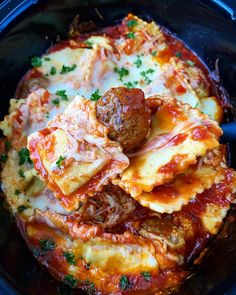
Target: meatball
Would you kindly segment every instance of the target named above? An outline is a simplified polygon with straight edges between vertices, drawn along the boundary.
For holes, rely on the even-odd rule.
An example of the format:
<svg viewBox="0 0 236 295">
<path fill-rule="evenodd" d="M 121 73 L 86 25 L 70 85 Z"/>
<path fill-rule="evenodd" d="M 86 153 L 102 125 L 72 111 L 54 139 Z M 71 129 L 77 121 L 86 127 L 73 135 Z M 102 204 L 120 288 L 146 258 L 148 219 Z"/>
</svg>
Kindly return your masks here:
<svg viewBox="0 0 236 295">
<path fill-rule="evenodd" d="M 96 106 L 97 117 L 99 121 L 109 128 L 108 137 L 112 140 L 118 141 L 122 146 L 125 152 L 130 151 L 138 146 L 143 143 L 146 138 L 149 131 L 151 118 L 151 114 L 150 110 L 146 104 L 144 94 L 142 90 L 135 88 L 131 89 L 123 87 L 118 87 L 116 88 L 112 88 L 103 95 L 97 103 Z"/>
</svg>

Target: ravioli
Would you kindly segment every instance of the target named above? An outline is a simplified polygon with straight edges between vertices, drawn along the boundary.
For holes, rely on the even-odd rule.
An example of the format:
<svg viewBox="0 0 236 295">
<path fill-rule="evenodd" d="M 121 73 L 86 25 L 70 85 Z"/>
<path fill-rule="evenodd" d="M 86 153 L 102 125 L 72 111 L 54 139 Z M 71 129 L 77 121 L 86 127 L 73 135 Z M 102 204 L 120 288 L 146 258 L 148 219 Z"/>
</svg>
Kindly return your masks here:
<svg viewBox="0 0 236 295">
<path fill-rule="evenodd" d="M 198 194 L 203 192 L 205 190 L 210 188 L 213 184 L 217 184 L 225 179 L 227 175 L 227 167 L 224 159 L 225 151 L 224 147 L 220 147 L 208 152 L 204 157 L 200 158 L 196 164 L 189 167 L 184 173 L 177 175 L 173 182 L 155 187 L 150 193 L 143 193 L 139 196 L 134 198 L 142 205 L 149 208 L 157 212 L 164 213 L 170 213 L 181 210 L 182 206 L 185 205 Z"/>
<path fill-rule="evenodd" d="M 133 197 L 137 197 L 143 192 L 151 192 L 154 187 L 164 184 L 173 179 L 173 177 L 186 171 L 189 165 L 196 163 L 197 157 L 205 155 L 207 151 L 219 146 L 218 140 L 222 132 L 217 123 L 210 119 L 205 115 L 187 105 L 168 97 L 161 98 L 152 98 L 151 104 L 156 104 L 157 110 L 152 119 L 150 135 L 146 143 L 135 152 L 129 155 L 130 159 L 130 165 L 121 175 L 120 180 L 114 180 L 114 183 L 119 185 L 128 193 Z"/>
<path fill-rule="evenodd" d="M 92 195 L 99 190 L 118 174 L 120 174 L 129 164 L 128 158 L 122 153 L 122 149 L 119 144 L 108 139 L 107 134 L 109 130 L 96 119 L 95 104 L 92 102 L 80 96 L 76 96 L 66 109 L 63 114 L 58 114 L 53 120 L 49 121 L 47 128 L 32 134 L 28 138 L 28 146 L 35 168 L 39 173 L 43 180 L 47 183 L 48 187 L 54 191 L 56 196 L 60 201 L 63 207 L 70 211 L 77 209 L 79 205 L 79 201 L 88 195 Z"/>
</svg>

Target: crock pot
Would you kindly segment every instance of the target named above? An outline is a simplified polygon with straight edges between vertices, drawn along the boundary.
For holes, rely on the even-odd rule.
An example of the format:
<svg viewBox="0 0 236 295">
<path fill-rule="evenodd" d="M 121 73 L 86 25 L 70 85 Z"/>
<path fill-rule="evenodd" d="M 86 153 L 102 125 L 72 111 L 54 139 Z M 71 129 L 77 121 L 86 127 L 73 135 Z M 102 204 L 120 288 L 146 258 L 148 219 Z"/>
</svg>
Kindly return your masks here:
<svg viewBox="0 0 236 295">
<path fill-rule="evenodd" d="M 227 121 L 234 121 L 234 111 L 233 107 L 236 103 L 236 16 L 234 12 L 236 8 L 236 1 L 204 0 L 200 1 L 194 0 L 105 0 L 55 0 L 43 1 L 31 0 L 17 1 L 10 0 L 0 3 L 0 92 L 1 96 L 0 105 L 0 120 L 7 111 L 9 106 L 8 101 L 13 96 L 17 83 L 30 66 L 30 58 L 41 54 L 53 43 L 60 38 L 66 38 L 69 24 L 78 13 L 82 22 L 92 20 L 100 26 L 105 26 L 113 24 L 125 16 L 129 11 L 142 17 L 151 18 L 172 31 L 197 53 L 213 74 L 220 78 L 220 83 L 225 87 L 221 89 L 228 96 L 232 105 L 226 117 Z M 33 294 L 37 295 L 72 294 L 84 294 L 84 292 L 76 290 L 71 290 L 54 280 L 34 259 L 27 248 L 3 202 L 0 203 L 0 294 Z M 184 284 L 176 295 L 207 295 L 236 294 L 236 209 L 232 208 L 219 235 L 209 243 L 207 255 L 201 264 L 192 266 L 193 274 Z M 230 154 L 230 165 L 236 169 L 236 144 L 228 143 Z M 103 16 L 102 20 L 99 14 Z"/>
</svg>

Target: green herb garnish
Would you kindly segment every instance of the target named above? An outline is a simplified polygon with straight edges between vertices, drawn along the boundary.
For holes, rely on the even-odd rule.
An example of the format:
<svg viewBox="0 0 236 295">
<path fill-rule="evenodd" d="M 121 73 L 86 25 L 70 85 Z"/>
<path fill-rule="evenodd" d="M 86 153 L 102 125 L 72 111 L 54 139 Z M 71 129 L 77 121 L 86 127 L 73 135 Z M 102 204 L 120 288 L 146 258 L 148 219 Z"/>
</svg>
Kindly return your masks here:
<svg viewBox="0 0 236 295">
<path fill-rule="evenodd" d="M 39 241 L 39 245 L 42 252 L 42 253 L 46 254 L 45 253 L 54 249 L 55 249 L 56 244 L 54 239 L 50 238 L 46 239 L 47 238 L 43 239 L 40 239 Z"/>
<path fill-rule="evenodd" d="M 131 28 L 137 25 L 138 23 L 136 20 L 132 19 L 128 21 L 127 24 L 128 27 Z"/>
<path fill-rule="evenodd" d="M 88 45 L 89 47 L 93 47 L 93 42 L 88 40 L 85 41 L 86 45 Z"/>
<path fill-rule="evenodd" d="M 75 265 L 75 257 L 73 253 L 71 252 L 63 252 L 63 256 L 64 256 L 68 264 L 73 265 Z"/>
<path fill-rule="evenodd" d="M 0 160 L 3 164 L 4 163 L 7 161 L 8 156 L 5 154 L 1 154 L 0 156 Z"/>
<path fill-rule="evenodd" d="M 61 70 L 60 73 L 61 74 L 66 74 L 74 70 L 75 70 L 76 66 L 77 68 L 76 64 L 71 65 L 73 66 L 67 66 L 63 65 Z"/>
<path fill-rule="evenodd" d="M 32 162 L 32 160 L 30 158 L 30 154 L 28 149 L 27 148 L 23 148 L 18 152 L 19 158 L 19 165 L 23 165 L 23 164 L 28 162 L 30 165 Z"/>
<path fill-rule="evenodd" d="M 68 101 L 68 97 L 66 93 L 66 90 L 58 90 L 56 93 L 56 95 L 60 96 L 62 100 L 67 101 Z"/>
<path fill-rule="evenodd" d="M 52 60 L 48 57 L 45 57 L 44 59 L 45 61 L 49 61 Z"/>
<path fill-rule="evenodd" d="M 147 76 L 150 74 L 154 73 L 155 71 L 153 69 L 149 68 L 148 70 L 144 71 L 143 70 L 140 74 L 144 77 L 145 82 L 148 84 L 149 84 L 153 81 Z"/>
<path fill-rule="evenodd" d="M 131 285 L 127 276 L 126 275 L 122 275 L 120 279 L 120 281 L 119 285 L 122 290 L 126 290 L 130 288 Z"/>
<path fill-rule="evenodd" d="M 145 280 L 147 281 L 151 281 L 151 276 L 150 272 L 149 272 L 143 271 L 145 272 L 141 272 L 141 276 L 144 277 Z"/>
<path fill-rule="evenodd" d="M 23 170 L 20 169 L 18 172 L 19 176 L 23 178 L 25 178 L 25 176 Z"/>
<path fill-rule="evenodd" d="M 60 100 L 58 98 L 54 98 L 56 99 L 52 100 L 52 103 L 57 106 L 60 104 Z"/>
<path fill-rule="evenodd" d="M 115 71 L 119 76 L 120 81 L 124 81 L 123 80 L 124 77 L 129 75 L 129 71 L 125 68 L 124 67 L 120 68 L 115 67 L 114 69 L 114 73 Z"/>
<path fill-rule="evenodd" d="M 157 52 L 157 50 L 155 50 L 151 52 L 151 54 L 154 58 L 156 56 Z"/>
<path fill-rule="evenodd" d="M 21 205 L 17 207 L 17 212 L 20 213 L 21 213 L 25 210 L 29 208 L 29 207 L 25 205 Z"/>
<path fill-rule="evenodd" d="M 70 274 L 66 274 L 68 275 L 65 275 L 63 280 L 65 284 L 67 284 L 72 287 L 75 287 L 77 283 L 77 281 L 74 277 L 74 276 Z"/>
<path fill-rule="evenodd" d="M 99 93 L 99 89 L 98 89 L 92 93 L 90 97 L 90 98 L 92 101 L 96 101 L 100 99 L 102 95 Z"/>
<path fill-rule="evenodd" d="M 65 160 L 65 157 L 61 156 L 60 156 L 58 160 L 56 162 L 57 167 L 60 169 L 63 161 Z"/>
<path fill-rule="evenodd" d="M 195 62 L 190 60 L 186 60 L 185 63 L 192 67 L 193 66 L 195 65 Z"/>
<path fill-rule="evenodd" d="M 135 33 L 133 32 L 128 32 L 127 35 L 127 37 L 131 39 L 135 39 Z"/>
<path fill-rule="evenodd" d="M 130 82 L 124 83 L 124 85 L 125 87 L 130 88 L 135 88 L 135 87 L 138 83 L 138 81 L 132 81 L 134 82 L 128 81 Z"/>
<path fill-rule="evenodd" d="M 176 57 L 181 58 L 182 56 L 182 52 L 176 52 L 175 55 Z"/>
<path fill-rule="evenodd" d="M 57 72 L 56 68 L 53 66 L 52 66 L 50 71 L 50 75 L 55 75 Z"/>
<path fill-rule="evenodd" d="M 42 66 L 42 61 L 40 57 L 32 57 L 31 59 L 31 63 L 32 67 L 38 67 Z"/>
<path fill-rule="evenodd" d="M 140 55 L 137 55 L 137 59 L 134 63 L 138 69 L 139 68 L 140 68 L 142 64 L 142 59 L 141 61 Z"/>
<path fill-rule="evenodd" d="M 6 142 L 5 140 L 5 147 L 8 152 L 11 148 L 11 142 L 7 140 Z"/>
<path fill-rule="evenodd" d="M 19 195 L 21 193 L 20 190 L 16 189 L 15 191 L 15 195 Z"/>
</svg>

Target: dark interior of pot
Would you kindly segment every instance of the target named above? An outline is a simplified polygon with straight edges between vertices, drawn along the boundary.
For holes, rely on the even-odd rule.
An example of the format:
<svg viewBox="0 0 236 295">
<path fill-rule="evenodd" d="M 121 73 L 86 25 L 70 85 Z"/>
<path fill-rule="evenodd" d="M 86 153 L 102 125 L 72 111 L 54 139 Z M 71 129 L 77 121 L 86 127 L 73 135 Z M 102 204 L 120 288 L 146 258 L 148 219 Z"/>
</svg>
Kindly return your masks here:
<svg viewBox="0 0 236 295">
<path fill-rule="evenodd" d="M 54 42 L 59 38 L 64 39 L 67 33 L 69 24 L 78 13 L 82 22 L 92 20 L 99 26 L 105 26 L 114 24 L 130 12 L 147 19 L 151 18 L 172 31 L 200 56 L 209 68 L 214 72 L 216 64 L 220 75 L 221 83 L 227 90 L 232 106 L 236 104 L 236 23 L 231 18 L 229 14 L 211 1 L 170 0 L 148 1 L 138 0 L 128 1 L 114 1 L 110 0 L 92 1 L 55 0 L 51 1 L 40 1 L 22 13 L 6 28 L 1 36 L 0 45 L 0 80 L 1 106 L 0 111 L 1 119 L 7 111 L 9 106 L 8 101 L 13 95 L 18 82 L 30 66 L 30 58 L 41 54 Z M 0 212 L 0 264 L 2 284 L 14 294 L 85 294 L 81 291 L 71 290 L 55 281 L 36 261 L 31 255 L 2 202 Z M 232 209 L 218 237 L 209 242 L 207 254 L 201 264 L 193 266 L 193 274 L 180 289 L 178 295 L 231 294 L 236 294 L 236 211 Z M 230 165 L 236 169 L 236 150 L 234 145 L 229 145 L 230 153 Z M 233 120 L 233 111 L 226 115 L 226 120 Z M 102 20 L 99 14 L 103 16 Z"/>
</svg>

